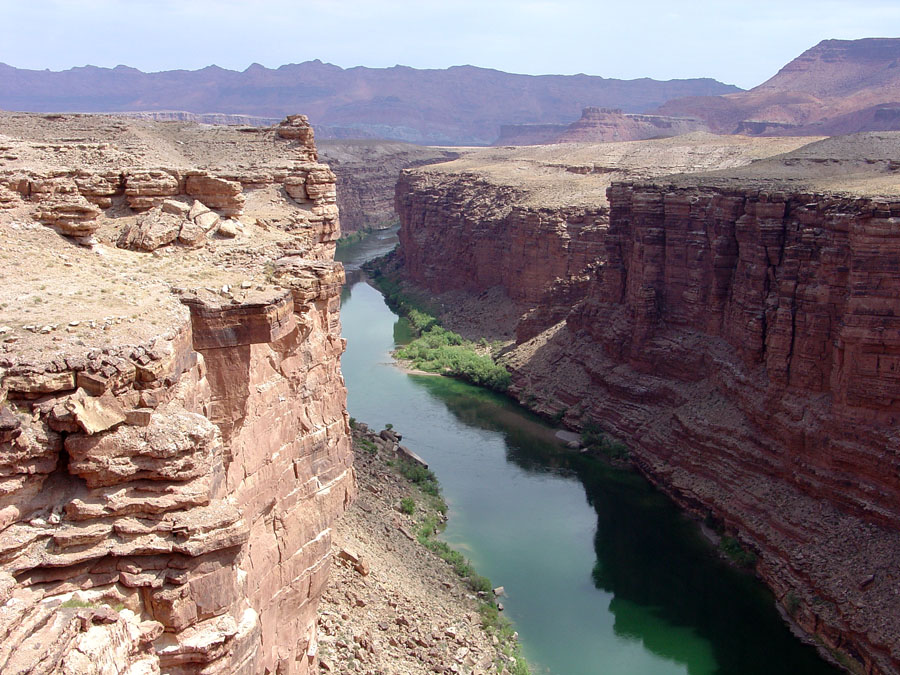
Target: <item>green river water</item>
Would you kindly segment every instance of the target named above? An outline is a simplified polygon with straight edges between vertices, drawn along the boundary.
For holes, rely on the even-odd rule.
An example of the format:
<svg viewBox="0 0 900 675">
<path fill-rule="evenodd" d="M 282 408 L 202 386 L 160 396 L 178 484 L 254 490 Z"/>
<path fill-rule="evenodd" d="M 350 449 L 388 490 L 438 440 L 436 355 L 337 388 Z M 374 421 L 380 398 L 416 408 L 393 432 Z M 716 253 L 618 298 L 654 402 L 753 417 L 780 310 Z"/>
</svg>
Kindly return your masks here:
<svg viewBox="0 0 900 675">
<path fill-rule="evenodd" d="M 409 337 L 406 325 L 385 304 L 381 295 L 354 273 L 359 263 L 389 250 L 397 240 L 392 232 L 383 232 L 338 251 L 349 271 L 340 312 L 348 348 L 342 360 L 351 416 L 378 429 L 391 422 L 404 436 L 404 443 L 427 461 L 440 481 L 451 511 L 443 538 L 471 559 L 478 571 L 506 589 L 505 613 L 514 623 L 533 672 L 560 675 L 764 675 L 832 674 L 838 672 L 792 635 L 778 614 L 771 596 L 758 580 L 723 563 L 690 520 L 638 475 L 567 450 L 554 437 L 554 429 L 505 398 L 445 377 L 409 375 L 394 366 L 389 352 Z"/>
</svg>

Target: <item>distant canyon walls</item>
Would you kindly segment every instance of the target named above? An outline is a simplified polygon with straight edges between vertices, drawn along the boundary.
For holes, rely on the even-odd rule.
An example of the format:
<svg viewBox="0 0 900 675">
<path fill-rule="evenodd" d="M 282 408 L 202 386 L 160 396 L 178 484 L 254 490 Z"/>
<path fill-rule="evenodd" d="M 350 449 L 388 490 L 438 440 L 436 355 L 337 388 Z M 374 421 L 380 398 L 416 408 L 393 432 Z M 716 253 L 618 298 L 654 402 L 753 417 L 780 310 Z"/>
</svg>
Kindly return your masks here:
<svg viewBox="0 0 900 675">
<path fill-rule="evenodd" d="M 522 75 L 471 66 L 456 66 L 445 69 L 417 69 L 400 65 L 389 68 L 341 67 L 316 60 L 269 69 L 254 63 L 241 72 L 210 66 L 197 71 L 177 70 L 149 74 L 123 65 L 112 69 L 86 66 L 59 72 L 20 69 L 0 63 L 0 109 L 43 112 L 141 112 L 170 114 L 172 110 L 198 114 L 201 120 L 241 119 L 254 124 L 261 118 L 279 118 L 302 109 L 316 127 L 319 139 L 387 139 L 429 145 L 488 145 L 496 139 L 501 124 L 570 122 L 585 105 L 620 107 L 633 112 L 645 112 L 675 98 L 712 96 L 741 91 L 736 87 L 705 78 L 658 81 L 647 78 L 620 80 L 589 75 Z"/>
<path fill-rule="evenodd" d="M 671 117 L 656 115 L 628 113 L 618 109 L 588 107 L 582 110 L 581 118 L 568 125 L 541 125 L 533 124 L 501 126 L 500 136 L 494 145 L 529 145 L 559 143 L 586 143 L 644 140 L 671 137 L 694 132 L 708 132 L 710 129 L 706 122 L 696 117 Z"/>
<path fill-rule="evenodd" d="M 588 210 L 523 208 L 512 188 L 498 188 L 462 172 L 440 182 L 412 172 L 398 183 L 397 202 L 401 220 L 401 260 L 406 278 L 436 293 L 459 288 L 478 294 L 498 286 L 524 310 L 515 347 L 506 358 L 513 375 L 512 394 L 526 405 L 579 426 L 592 420 L 626 441 L 640 470 L 690 511 L 717 518 L 759 556 L 757 569 L 795 620 L 825 648 L 868 673 L 900 673 L 900 527 L 900 367 L 900 322 L 896 297 L 900 282 L 900 201 L 739 186 L 717 187 L 684 176 L 676 187 L 662 180 L 618 182 L 608 189 L 608 203 Z"/>
<path fill-rule="evenodd" d="M 344 234 L 386 228 L 397 224 L 397 217 L 394 207 L 394 190 L 400 171 L 407 168 L 416 167 L 455 158 L 458 154 L 450 150 L 413 145 L 394 141 L 333 141 L 319 141 L 318 147 L 323 161 L 327 162 L 337 176 L 337 202 L 341 215 L 341 229 Z"/>
</svg>

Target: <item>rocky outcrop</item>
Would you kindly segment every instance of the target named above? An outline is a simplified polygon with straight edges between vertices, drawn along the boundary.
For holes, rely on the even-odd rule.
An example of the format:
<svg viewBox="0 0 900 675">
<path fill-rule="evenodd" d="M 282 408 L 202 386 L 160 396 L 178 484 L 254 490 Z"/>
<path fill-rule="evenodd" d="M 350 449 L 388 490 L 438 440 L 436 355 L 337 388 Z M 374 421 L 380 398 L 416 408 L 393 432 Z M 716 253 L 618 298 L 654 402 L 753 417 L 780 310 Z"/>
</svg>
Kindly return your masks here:
<svg viewBox="0 0 900 675">
<path fill-rule="evenodd" d="M 582 118 L 571 124 L 559 137 L 559 142 L 591 142 L 630 141 L 669 137 L 700 131 L 709 131 L 707 126 L 701 119 L 685 117 L 671 117 L 625 113 L 619 109 L 589 107 L 582 110 Z"/>
<path fill-rule="evenodd" d="M 470 281 L 471 239 L 490 247 L 490 228 L 497 232 L 497 244 L 477 255 L 494 258 L 501 273 L 487 280 L 528 299 L 515 346 L 508 354 L 513 396 L 545 414 L 559 416 L 574 427 L 593 421 L 629 443 L 636 466 L 662 489 L 695 514 L 714 517 L 758 555 L 757 572 L 771 586 L 787 614 L 825 648 L 864 673 L 900 673 L 898 575 L 900 556 L 900 440 L 895 423 L 900 409 L 900 379 L 893 364 L 900 352 L 896 326 L 900 201 L 888 158 L 900 142 L 896 135 L 881 134 L 820 142 L 791 154 L 728 171 L 611 184 L 606 221 L 592 246 L 597 258 L 577 275 L 551 281 L 540 298 L 505 263 L 501 248 L 512 247 L 503 217 L 480 221 L 483 214 L 453 191 L 478 181 L 458 174 L 441 185 L 411 176 L 398 196 L 403 218 L 402 253 L 410 277 L 427 285 L 457 283 L 476 293 L 485 291 Z M 576 237 L 562 238 L 537 228 L 531 246 L 545 249 L 548 269 L 567 256 Z M 428 258 L 414 251 L 427 237 L 424 228 L 440 239 L 445 255 L 435 263 L 437 275 L 424 269 Z M 483 171 L 479 203 L 508 203 L 510 194 L 494 184 L 493 200 Z M 521 204 L 534 191 L 516 196 Z"/>
<path fill-rule="evenodd" d="M 169 170 L 134 168 L 117 174 L 111 214 L 97 208 L 94 251 L 73 246 L 47 228 L 29 222 L 34 202 L 44 206 L 43 192 L 31 190 L 44 168 L 22 173 L 18 184 L 3 176 L 22 198 L 0 217 L 0 231 L 16 252 L 5 264 L 42 265 L 41 300 L 25 311 L 44 326 L 39 331 L 22 324 L 29 318 L 4 316 L 0 359 L 0 671 L 14 673 L 309 673 L 317 670 L 317 605 L 328 579 L 332 523 L 356 494 L 340 361 L 344 347 L 338 313 L 343 269 L 330 260 L 338 231 L 330 171 L 305 159 L 243 166 L 248 188 L 225 166 L 220 176 L 188 167 Z M 189 196 L 200 193 L 224 213 L 241 201 L 245 232 L 238 239 L 211 240 L 205 249 L 173 245 L 188 223 L 199 228 L 211 210 Z M 277 196 L 288 175 L 314 178 L 318 191 L 299 202 Z M 98 165 L 58 176 L 69 191 L 88 175 L 108 176 Z M 130 307 L 128 320 L 97 317 L 119 301 Z M 0 294 L 22 293 L 32 278 L 23 272 L 13 288 L 0 284 Z M 152 209 L 134 217 L 128 198 L 152 200 Z M 149 127 L 164 144 L 168 127 Z M 109 246 L 121 232 L 128 248 Z M 23 155 L 42 151 L 23 142 Z M 93 294 L 104 297 L 99 309 L 90 303 Z M 100 193 L 99 179 L 82 181 Z M 67 323 L 65 332 L 48 318 Z M 206 145 L 188 146 L 202 155 Z"/>
<path fill-rule="evenodd" d="M 0 198 L 7 207 L 33 205 L 32 217 L 86 244 L 105 220 L 105 211 L 120 206 L 125 208 L 119 239 L 121 247 L 150 251 L 174 242 L 190 246 L 202 246 L 208 236 L 236 237 L 241 231 L 240 218 L 245 214 L 248 195 L 274 191 L 282 194 L 265 197 L 278 206 L 273 213 L 255 208 L 259 218 L 278 227 L 293 229 L 311 250 L 332 251 L 338 235 L 335 177 L 328 167 L 318 163 L 312 128 L 304 116 L 295 114 L 273 129 L 254 130 L 252 134 L 236 129 L 223 130 L 213 143 L 189 125 L 179 126 L 165 143 L 174 144 L 185 154 L 169 165 L 145 166 L 162 158 L 171 160 L 173 152 L 159 152 L 162 144 L 125 151 L 121 148 L 131 141 L 126 131 L 135 125 L 153 128 L 151 123 L 141 121 L 125 122 L 113 118 L 82 116 L 66 120 L 68 127 L 88 134 L 107 133 L 119 142 L 49 143 L 37 141 L 33 116 L 7 114 L 0 122 L 24 138 L 7 143 L 14 159 L 0 160 Z M 221 154 L 221 164 L 200 169 L 192 161 L 214 161 Z M 203 143 L 209 144 L 210 155 L 195 153 L 194 148 Z M 285 195 L 292 203 L 283 205 Z M 145 216 L 126 217 L 146 212 Z"/>
</svg>

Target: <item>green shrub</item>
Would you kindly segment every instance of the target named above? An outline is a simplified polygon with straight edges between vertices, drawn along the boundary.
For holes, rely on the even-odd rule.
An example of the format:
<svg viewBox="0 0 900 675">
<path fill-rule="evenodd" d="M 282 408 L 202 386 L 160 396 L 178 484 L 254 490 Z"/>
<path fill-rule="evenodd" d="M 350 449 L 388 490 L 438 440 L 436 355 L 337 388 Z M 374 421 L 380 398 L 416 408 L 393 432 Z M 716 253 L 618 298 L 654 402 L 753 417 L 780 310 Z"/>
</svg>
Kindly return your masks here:
<svg viewBox="0 0 900 675">
<path fill-rule="evenodd" d="M 720 550 L 730 559 L 736 564 L 742 567 L 750 568 L 754 566 L 757 560 L 757 556 L 751 551 L 746 551 L 735 537 L 725 536 L 720 541 Z"/>
<path fill-rule="evenodd" d="M 395 352 L 397 358 L 409 361 L 414 368 L 428 372 L 434 372 L 466 380 L 476 385 L 502 392 L 506 392 L 510 383 L 510 375 L 504 367 L 498 364 L 488 355 L 478 353 L 476 344 L 466 340 L 456 333 L 447 330 L 435 324 L 427 329 L 415 340 Z"/>
<path fill-rule="evenodd" d="M 366 438 L 360 438 L 359 441 L 360 446 L 367 452 L 372 455 L 377 454 L 377 445 L 372 441 Z"/>
<path fill-rule="evenodd" d="M 399 460 L 398 467 L 401 474 L 408 480 L 417 485 L 422 492 L 434 496 L 440 496 L 440 486 L 434 473 L 428 469 L 419 464 L 403 460 Z"/>
<path fill-rule="evenodd" d="M 630 456 L 630 452 L 625 444 L 608 436 L 597 424 L 590 422 L 584 425 L 581 434 L 582 445 L 590 451 L 602 454 L 611 459 L 620 460 L 627 460 Z"/>
<path fill-rule="evenodd" d="M 408 515 L 412 515 L 415 511 L 415 501 L 410 497 L 404 497 L 401 501 L 400 506 L 400 510 L 404 513 Z"/>
<path fill-rule="evenodd" d="M 785 607 L 787 611 L 790 616 L 794 616 L 798 610 L 800 606 L 800 600 L 794 593 L 789 591 L 786 595 L 785 600 Z"/>
</svg>

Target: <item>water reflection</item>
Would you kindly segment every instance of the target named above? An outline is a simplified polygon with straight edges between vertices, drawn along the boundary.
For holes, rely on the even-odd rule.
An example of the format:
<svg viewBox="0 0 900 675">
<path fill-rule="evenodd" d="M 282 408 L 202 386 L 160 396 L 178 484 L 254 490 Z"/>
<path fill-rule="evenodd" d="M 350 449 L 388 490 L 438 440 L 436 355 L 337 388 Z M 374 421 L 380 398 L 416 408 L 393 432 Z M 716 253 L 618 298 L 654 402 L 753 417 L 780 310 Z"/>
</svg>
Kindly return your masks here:
<svg viewBox="0 0 900 675">
<path fill-rule="evenodd" d="M 393 422 L 438 474 L 451 509 L 451 519 L 444 538 L 471 557 L 480 571 L 508 588 L 507 611 L 522 636 L 523 649 L 536 671 L 568 675 L 671 675 L 833 673 L 816 655 L 791 637 L 764 590 L 751 578 L 723 565 L 676 509 L 640 477 L 563 449 L 545 424 L 506 399 L 446 378 L 407 376 L 389 363 L 392 346 L 409 339 L 408 326 L 391 313 L 378 293 L 364 283 L 343 293 L 342 323 L 349 347 L 341 362 L 348 388 L 350 415 L 375 426 Z M 341 251 L 348 268 L 394 245 L 387 237 L 365 241 Z"/>
<path fill-rule="evenodd" d="M 593 543 L 595 558 L 591 575 L 594 587 L 610 597 L 607 607 L 614 618 L 612 629 L 620 640 L 637 642 L 664 660 L 684 666 L 691 675 L 718 673 L 733 675 L 820 673 L 837 673 L 819 658 L 815 651 L 795 640 L 777 614 L 772 597 L 754 577 L 725 565 L 698 533 L 696 526 L 682 515 L 672 503 L 637 474 L 564 449 L 541 420 L 499 396 L 442 378 L 412 377 L 412 381 L 430 397 L 440 400 L 459 423 L 501 434 L 506 444 L 506 459 L 529 473 L 578 478 L 598 521 Z"/>
</svg>

